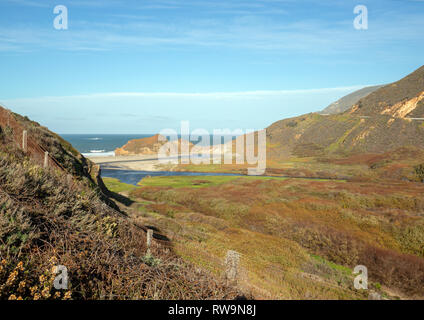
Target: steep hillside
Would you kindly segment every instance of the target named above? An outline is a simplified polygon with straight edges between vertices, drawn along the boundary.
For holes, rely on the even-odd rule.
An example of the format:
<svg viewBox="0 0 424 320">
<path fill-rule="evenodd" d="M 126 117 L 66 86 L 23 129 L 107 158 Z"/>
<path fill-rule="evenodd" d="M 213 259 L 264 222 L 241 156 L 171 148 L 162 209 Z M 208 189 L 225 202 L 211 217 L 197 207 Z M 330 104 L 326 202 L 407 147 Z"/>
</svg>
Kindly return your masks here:
<svg viewBox="0 0 424 320">
<path fill-rule="evenodd" d="M 126 214 L 115 210 L 110 206 L 90 176 L 91 163 L 78 154 L 69 143 L 37 124 L 15 114 L 9 114 L 0 121 L 0 299 L 36 300 L 41 299 L 215 299 L 235 298 L 240 294 L 222 280 L 200 270 L 185 262 L 176 256 L 169 241 L 161 241 L 157 230 L 149 253 L 146 242 L 146 227 L 129 218 Z M 54 274 L 53 266 L 64 265 L 68 269 L 69 285 L 67 290 L 58 290 L 53 287 Z M 48 150 L 54 158 L 47 169 L 40 165 L 38 153 Z M 21 126 L 28 130 L 28 150 L 24 151 L 19 143 L 22 139 Z"/>
<path fill-rule="evenodd" d="M 329 115 L 309 114 L 279 121 L 271 125 L 267 130 L 269 157 L 274 159 L 291 156 L 305 157 L 310 156 L 320 156 L 332 154 L 346 155 L 356 153 L 382 153 L 402 147 L 424 148 L 424 123 L 418 119 L 407 119 L 411 117 L 418 118 L 424 117 L 423 109 L 424 85 L 424 66 L 412 74 L 393 84 L 380 88 L 359 101 L 355 106 L 341 114 Z"/>
<path fill-rule="evenodd" d="M 53 166 L 60 169 L 81 179 L 90 181 L 92 183 L 98 183 L 99 167 L 84 157 L 66 141 L 56 134 L 50 131 L 38 123 L 4 108 L 0 106 L 0 125 L 4 133 L 9 133 L 13 139 L 15 144 L 22 146 L 22 139 L 23 131 L 27 131 L 28 141 L 28 152 L 34 160 L 42 163 L 45 151 L 49 152 L 49 157 Z"/>
<path fill-rule="evenodd" d="M 378 116 L 370 118 L 362 118 L 346 114 L 327 116 L 321 116 L 317 114 L 309 114 L 302 116 L 280 121 L 270 126 L 267 130 L 267 134 L 269 141 L 269 150 L 271 158 L 275 156 L 286 156 L 295 155 L 300 157 L 315 156 L 320 156 L 335 153 L 343 154 L 360 153 L 377 153 L 384 152 L 405 146 L 424 148 L 424 127 L 422 122 L 399 119 L 394 119 L 388 116 Z"/>
<path fill-rule="evenodd" d="M 377 86 L 371 86 L 363 88 L 343 97 L 335 102 L 334 102 L 321 111 L 320 114 L 334 114 L 341 113 L 349 109 L 361 99 L 365 97 L 371 93 L 382 87 L 382 84 Z"/>
<path fill-rule="evenodd" d="M 411 73 L 411 74 L 396 82 L 383 87 L 375 91 L 359 101 L 358 103 L 353 106 L 350 112 L 351 114 L 365 116 L 374 116 L 379 114 L 402 118 L 408 117 L 413 118 L 424 118 L 424 66 Z"/>
<path fill-rule="evenodd" d="M 35 121 L 31 121 L 28 117 L 24 117 L 0 106 L 0 133 L 10 135 L 15 149 L 18 145 L 22 150 L 23 136 L 25 130 L 27 133 L 27 153 L 33 161 L 40 165 L 44 165 L 45 152 L 48 152 L 48 165 L 59 170 L 63 174 L 69 174 L 81 181 L 90 185 L 97 191 L 102 200 L 106 202 L 113 207 L 117 208 L 115 204 L 108 197 L 109 193 L 102 180 L 100 174 L 100 167 L 87 159 L 60 136 L 44 127 Z"/>
</svg>

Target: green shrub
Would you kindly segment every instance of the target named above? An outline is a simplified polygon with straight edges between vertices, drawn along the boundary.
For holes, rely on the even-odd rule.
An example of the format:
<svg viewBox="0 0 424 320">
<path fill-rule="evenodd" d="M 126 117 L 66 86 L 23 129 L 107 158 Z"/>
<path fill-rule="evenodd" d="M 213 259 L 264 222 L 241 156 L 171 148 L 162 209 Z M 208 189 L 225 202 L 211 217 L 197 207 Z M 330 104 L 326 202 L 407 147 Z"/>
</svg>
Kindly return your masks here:
<svg viewBox="0 0 424 320">
<path fill-rule="evenodd" d="M 293 128 L 297 126 L 299 124 L 295 121 L 290 121 L 285 125 L 288 127 L 292 127 Z"/>
<path fill-rule="evenodd" d="M 423 182 L 424 182 L 424 164 L 420 164 L 420 165 L 414 167 L 415 174 L 420 181 Z"/>
<path fill-rule="evenodd" d="M 160 265 L 161 263 L 161 259 L 159 258 L 154 257 L 149 251 L 142 259 L 143 263 L 151 267 L 156 267 Z"/>
</svg>

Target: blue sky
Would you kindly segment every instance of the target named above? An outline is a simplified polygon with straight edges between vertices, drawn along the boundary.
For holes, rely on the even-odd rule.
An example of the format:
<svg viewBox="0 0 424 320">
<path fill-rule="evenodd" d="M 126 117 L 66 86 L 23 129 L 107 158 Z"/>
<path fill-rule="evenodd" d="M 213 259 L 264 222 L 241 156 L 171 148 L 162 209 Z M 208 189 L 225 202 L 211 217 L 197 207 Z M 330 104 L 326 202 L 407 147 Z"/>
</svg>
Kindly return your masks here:
<svg viewBox="0 0 424 320">
<path fill-rule="evenodd" d="M 59 133 L 154 133 L 166 128 L 178 128 L 181 120 L 190 120 L 192 128 L 261 129 L 280 119 L 319 110 L 340 97 L 363 86 L 396 81 L 422 65 L 424 48 L 424 0 L 374 0 L 370 1 L 326 0 L 204 0 L 127 0 L 0 0 L 0 102 L 16 112 L 26 115 Z M 355 30 L 353 8 L 359 4 L 367 5 L 369 13 L 369 30 Z M 68 7 L 69 30 L 55 30 L 53 8 L 58 4 Z"/>
</svg>

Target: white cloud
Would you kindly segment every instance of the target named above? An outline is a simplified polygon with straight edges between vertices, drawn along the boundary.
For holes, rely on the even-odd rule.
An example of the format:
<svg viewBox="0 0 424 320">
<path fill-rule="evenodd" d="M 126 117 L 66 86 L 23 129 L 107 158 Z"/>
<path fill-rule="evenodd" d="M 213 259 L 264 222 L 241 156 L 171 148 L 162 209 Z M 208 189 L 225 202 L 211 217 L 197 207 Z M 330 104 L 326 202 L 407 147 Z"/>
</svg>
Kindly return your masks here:
<svg viewBox="0 0 424 320">
<path fill-rule="evenodd" d="M 191 98 L 224 99 L 251 98 L 271 97 L 304 94 L 327 93 L 334 93 L 359 90 L 365 86 L 363 85 L 356 85 L 352 86 L 329 88 L 297 89 L 293 90 L 263 90 L 247 91 L 225 92 L 206 92 L 202 93 L 188 92 L 123 92 L 97 93 L 81 95 L 63 96 L 51 96 L 4 100 L 8 103 L 13 103 L 43 101 L 56 102 L 73 99 L 92 99 L 115 98 L 139 98 L 143 97 L 150 98 Z"/>
<path fill-rule="evenodd" d="M 93 6 L 105 3 L 112 5 L 122 4 L 121 11 L 114 15 L 109 12 L 105 15 L 103 11 L 93 12 L 92 20 L 75 20 L 70 14 L 70 28 L 65 32 L 57 32 L 52 28 L 33 27 L 29 29 L 18 25 L 0 25 L 0 45 L 3 51 L 54 50 L 84 51 L 103 50 L 128 49 L 163 46 L 170 47 L 201 46 L 275 51 L 321 55 L 335 53 L 348 53 L 365 47 L 369 49 L 401 41 L 421 41 L 424 27 L 424 12 L 404 13 L 400 12 L 380 11 L 370 16 L 370 28 L 365 32 L 358 32 L 352 27 L 353 13 L 350 20 L 344 15 L 331 19 L 319 17 L 309 18 L 301 17 L 297 20 L 290 16 L 282 18 L 271 14 L 285 9 L 273 6 L 277 1 L 261 1 L 257 2 L 245 1 L 228 2 L 224 1 L 155 1 L 154 6 L 175 6 L 193 10 L 212 10 L 209 18 L 196 16 L 192 14 L 180 16 L 177 14 L 168 20 L 146 9 L 126 12 L 134 18 L 124 18 L 126 9 L 131 10 L 124 2 L 78 1 L 71 4 L 76 6 L 87 5 Z M 29 5 L 36 2 L 29 0 L 8 0 Z M 221 15 L 213 10 L 228 10 L 231 15 Z M 5 46 L 5 42 L 13 42 L 15 46 Z M 152 2 L 141 2 L 142 5 L 152 5 Z M 142 18 L 137 20 L 138 12 Z"/>
</svg>

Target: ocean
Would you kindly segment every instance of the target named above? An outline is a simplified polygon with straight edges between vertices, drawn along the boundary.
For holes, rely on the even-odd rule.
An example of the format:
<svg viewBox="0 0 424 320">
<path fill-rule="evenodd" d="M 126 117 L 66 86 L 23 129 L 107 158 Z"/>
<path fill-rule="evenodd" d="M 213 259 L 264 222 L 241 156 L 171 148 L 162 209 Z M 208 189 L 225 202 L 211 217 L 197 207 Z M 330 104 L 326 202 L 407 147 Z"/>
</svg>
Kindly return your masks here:
<svg viewBox="0 0 424 320">
<path fill-rule="evenodd" d="M 114 156 L 114 150 L 126 144 L 129 140 L 149 137 L 155 134 L 62 134 L 61 136 L 66 140 L 72 144 L 75 149 L 76 149 L 85 156 Z"/>
<path fill-rule="evenodd" d="M 149 137 L 155 134 L 62 134 L 61 136 L 66 140 L 72 144 L 75 149 L 76 149 L 85 156 L 114 156 L 114 150 L 124 145 L 130 140 L 135 139 L 139 139 Z M 211 134 L 210 139 L 210 144 L 213 145 L 213 137 Z M 177 137 L 171 137 L 171 140 L 175 139 Z M 233 139 L 236 137 L 232 137 L 229 139 Z M 192 142 L 196 144 L 196 141 L 192 141 Z M 201 140 L 199 144 L 202 144 Z M 221 143 L 225 141 L 222 140 Z"/>
</svg>

